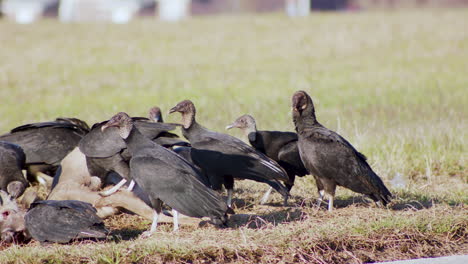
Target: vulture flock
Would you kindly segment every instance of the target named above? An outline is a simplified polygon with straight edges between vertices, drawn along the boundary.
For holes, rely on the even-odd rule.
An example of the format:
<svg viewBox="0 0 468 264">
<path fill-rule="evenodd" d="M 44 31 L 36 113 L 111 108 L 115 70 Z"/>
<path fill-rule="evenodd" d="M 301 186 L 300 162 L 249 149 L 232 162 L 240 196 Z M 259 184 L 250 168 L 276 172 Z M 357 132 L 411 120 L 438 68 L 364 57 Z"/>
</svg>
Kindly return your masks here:
<svg viewBox="0 0 468 264">
<path fill-rule="evenodd" d="M 22 125 L 0 136 L 0 233 L 2 241 L 11 242 L 32 238 L 41 242 L 67 243 L 76 239 L 95 239 L 106 238 L 109 233 L 101 219 L 112 214 L 123 208 L 153 220 L 151 228 L 141 235 L 146 238 L 154 232 L 161 217 L 173 217 L 174 231 L 178 229 L 179 214 L 189 217 L 209 219 L 210 224 L 220 227 L 226 227 L 229 215 L 234 214 L 232 203 L 235 181 L 245 179 L 267 184 L 271 187 L 262 198 L 261 203 L 267 202 L 270 192 L 274 189 L 281 195 L 285 207 L 296 177 L 311 175 L 315 178 L 319 196 L 317 206 L 321 205 L 324 197 L 328 199 L 328 210 L 332 211 L 336 186 L 341 186 L 369 197 L 379 205 L 384 206 L 389 203 L 392 195 L 367 162 L 365 156 L 359 152 L 344 138 L 320 124 L 316 119 L 314 106 L 311 98 L 305 91 L 297 91 L 292 97 L 292 118 L 297 132 L 257 130 L 255 119 L 249 115 L 242 115 L 225 129 L 238 128 L 242 130 L 250 144 L 232 136 L 207 129 L 197 121 L 195 105 L 189 100 L 184 100 L 170 109 L 169 113 L 181 113 L 181 124 L 164 123 L 159 107 L 150 108 L 149 118 L 132 117 L 121 111 L 108 120 L 95 124 L 91 128 L 84 122 L 75 118 L 58 118 L 54 121 Z M 50 185 L 51 191 L 46 200 L 39 200 L 27 190 L 30 183 L 38 181 Z M 186 141 L 171 133 L 179 126 Z M 227 200 L 219 194 L 224 188 L 227 192 Z"/>
</svg>

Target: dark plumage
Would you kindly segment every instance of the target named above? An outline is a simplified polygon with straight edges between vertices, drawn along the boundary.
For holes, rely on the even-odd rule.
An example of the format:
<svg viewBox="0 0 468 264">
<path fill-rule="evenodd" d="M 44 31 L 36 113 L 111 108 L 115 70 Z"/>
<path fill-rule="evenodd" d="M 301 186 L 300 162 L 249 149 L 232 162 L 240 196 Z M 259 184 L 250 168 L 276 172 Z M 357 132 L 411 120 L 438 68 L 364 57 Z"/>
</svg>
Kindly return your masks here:
<svg viewBox="0 0 468 264">
<path fill-rule="evenodd" d="M 173 152 L 155 143 L 143 135 L 135 125 L 133 120 L 126 114 L 121 112 L 114 116 L 103 128 L 105 131 L 109 127 L 118 127 L 120 135 L 124 140 L 131 155 L 130 164 L 130 175 L 149 197 L 152 205 L 156 212 L 155 217 L 150 233 L 155 230 L 157 222 L 157 216 L 161 211 L 161 202 L 164 202 L 178 212 L 188 216 L 201 218 L 206 216 L 211 218 L 213 224 L 222 225 L 227 221 L 227 207 L 218 194 L 207 187 L 202 182 L 203 179 L 198 170 L 180 156 Z"/>
<path fill-rule="evenodd" d="M 48 172 L 49 175 L 53 175 L 57 167 L 62 159 L 78 145 L 78 143 L 87 132 L 86 128 L 62 119 L 63 120 L 28 124 L 14 128 L 10 133 L 0 136 L 0 141 L 5 141 L 19 145 L 24 151 L 26 155 L 26 164 L 29 175 L 34 174 L 35 171 Z"/>
<path fill-rule="evenodd" d="M 183 134 L 189 141 L 192 146 L 191 154 L 192 158 L 196 164 L 208 173 L 210 184 L 213 189 L 218 190 L 223 184 L 228 190 L 228 204 L 230 205 L 233 186 L 234 184 L 234 178 L 255 180 L 256 181 L 266 183 L 282 194 L 285 199 L 285 204 L 289 194 L 287 188 L 282 185 L 281 181 L 287 182 L 289 179 L 285 171 L 274 161 L 263 154 L 257 151 L 242 141 L 232 136 L 211 131 L 198 124 L 195 120 L 195 107 L 189 99 L 181 102 L 171 109 L 170 113 L 177 112 L 181 112 L 183 126 L 182 130 Z"/>
<path fill-rule="evenodd" d="M 329 197 L 329 205 L 328 209 L 332 211 L 335 191 L 337 185 L 345 187 L 355 192 L 367 195 L 376 202 L 386 205 L 391 200 L 391 194 L 377 174 L 371 168 L 367 162 L 365 156 L 357 151 L 351 144 L 338 134 L 326 128 L 316 120 L 314 105 L 309 95 L 303 91 L 297 91 L 292 98 L 292 112 L 293 119 L 299 138 L 298 145 L 301 158 L 305 166 L 309 171 L 315 177 L 320 197 L 319 204 L 325 194 Z"/>
<path fill-rule="evenodd" d="M 105 228 L 103 221 L 96 215 L 96 209 L 90 204 L 85 202 L 73 200 L 63 200 L 59 201 L 51 200 L 46 200 L 33 203 L 25 218 L 26 228 L 34 239 L 43 242 L 67 243 L 75 239 L 87 239 L 91 238 L 98 239 L 106 238 L 109 231 Z"/>
<path fill-rule="evenodd" d="M 6 191 L 13 197 L 18 197 L 22 195 L 26 187 L 29 185 L 28 182 L 23 175 L 22 170 L 25 166 L 25 155 L 22 149 L 18 145 L 6 142 L 0 141 L 0 190 Z"/>
<path fill-rule="evenodd" d="M 285 184 L 289 191 L 292 187 L 296 176 L 304 176 L 308 174 L 307 170 L 304 166 L 300 158 L 299 151 L 297 145 L 298 138 L 297 134 L 293 132 L 271 131 L 257 131 L 255 119 L 249 115 L 243 115 L 235 120 L 235 122 L 228 126 L 227 129 L 235 127 L 241 129 L 247 137 L 251 145 L 258 151 L 262 152 L 275 161 L 284 168 L 288 175 L 290 182 Z"/>
<path fill-rule="evenodd" d="M 127 150 L 127 147 L 124 141 L 120 136 L 117 128 L 112 127 L 103 131 L 100 129 L 109 121 L 105 121 L 94 125 L 92 129 L 83 139 L 79 144 L 80 151 L 87 156 L 87 160 L 88 168 L 91 175 L 97 176 L 104 180 L 108 173 L 114 171 L 126 179 L 129 179 L 129 171 L 128 162 L 131 157 Z M 147 118 L 138 118 L 133 118 L 134 124 L 145 137 L 157 141 L 160 137 L 167 138 L 177 137 L 177 135 L 167 132 L 175 129 L 177 125 L 171 124 L 150 122 Z"/>
</svg>

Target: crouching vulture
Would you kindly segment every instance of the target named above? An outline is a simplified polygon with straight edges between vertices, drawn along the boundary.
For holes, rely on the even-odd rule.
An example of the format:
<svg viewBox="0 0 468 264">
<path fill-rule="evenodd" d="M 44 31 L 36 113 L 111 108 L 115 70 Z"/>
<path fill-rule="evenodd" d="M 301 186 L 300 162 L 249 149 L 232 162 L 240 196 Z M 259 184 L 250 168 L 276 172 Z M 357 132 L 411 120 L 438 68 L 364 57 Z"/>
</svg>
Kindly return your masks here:
<svg viewBox="0 0 468 264">
<path fill-rule="evenodd" d="M 365 156 L 357 151 L 348 141 L 335 132 L 328 129 L 319 123 L 316 118 L 314 106 L 311 98 L 305 91 L 297 91 L 292 98 L 292 115 L 296 130 L 299 136 L 298 145 L 301 158 L 305 166 L 314 177 L 315 177 L 319 193 L 318 206 L 320 204 L 324 196 L 328 196 L 328 210 L 332 211 L 336 186 L 342 186 L 355 192 L 367 195 L 378 204 L 386 205 L 390 200 L 392 195 L 386 187 L 380 178 L 371 168 L 367 162 Z"/>
<path fill-rule="evenodd" d="M 90 130 L 85 122 L 75 118 L 59 118 L 55 121 L 28 124 L 12 129 L 10 133 L 6 134 L 0 136 L 0 141 L 5 141 L 19 145 L 24 151 L 26 155 L 26 165 L 28 172 L 28 176 L 31 181 L 35 180 L 36 172 L 45 172 L 50 175 L 54 175 L 58 165 L 63 158 L 76 147 L 81 139 Z"/>
<path fill-rule="evenodd" d="M 67 243 L 75 239 L 99 239 L 106 238 L 109 232 L 105 227 L 103 221 L 97 216 L 95 208 L 90 204 L 85 202 L 74 200 L 46 200 L 33 203 L 30 208 L 25 217 L 25 225 L 30 235 L 37 241 L 44 242 Z"/>
<path fill-rule="evenodd" d="M 150 231 L 144 233 L 144 236 L 150 236 L 155 230 L 158 222 L 158 218 L 163 202 L 169 206 L 174 210 L 174 230 L 178 230 L 177 215 L 177 211 L 187 216 L 200 218 L 205 217 L 210 217 L 212 223 L 216 225 L 225 225 L 227 218 L 227 205 L 217 193 L 205 186 L 203 179 L 198 170 L 176 153 L 161 146 L 143 135 L 132 119 L 126 113 L 120 112 L 111 118 L 107 123 L 102 126 L 102 130 L 106 130 L 112 127 L 118 128 L 118 133 L 124 141 L 131 156 L 129 164 L 130 168 L 130 176 L 145 192 L 149 197 L 151 204 L 154 209 L 154 216 L 152 225 Z"/>
<path fill-rule="evenodd" d="M 226 127 L 226 129 L 237 128 L 241 129 L 244 133 L 252 147 L 268 156 L 270 158 L 276 161 L 280 166 L 284 168 L 287 173 L 290 181 L 285 184 L 289 192 L 294 184 L 296 176 L 302 177 L 308 174 L 307 170 L 304 166 L 301 160 L 297 144 L 298 138 L 297 134 L 293 132 L 273 131 L 257 131 L 255 119 L 250 115 L 243 115 L 238 118 L 231 124 Z M 265 196 L 265 200 L 269 197 Z"/>
<path fill-rule="evenodd" d="M 12 197 L 16 198 L 22 195 L 25 189 L 29 184 L 23 175 L 22 170 L 25 166 L 25 155 L 22 149 L 18 145 L 6 142 L 0 141 L 0 189 L 9 193 Z"/>
<path fill-rule="evenodd" d="M 189 141 L 192 146 L 191 155 L 194 162 L 201 168 L 208 173 L 210 185 L 213 189 L 218 190 L 224 185 L 228 191 L 228 205 L 231 206 L 232 197 L 232 193 L 234 186 L 234 178 L 241 179 L 248 179 L 269 184 L 283 196 L 285 205 L 289 194 L 288 189 L 281 182 L 289 182 L 287 174 L 276 162 L 265 155 L 257 151 L 242 141 L 229 135 L 211 131 L 198 124 L 195 119 L 196 110 L 194 104 L 189 100 L 184 100 L 171 109 L 170 113 L 178 112 L 182 114 L 182 130 L 183 134 Z"/>
</svg>

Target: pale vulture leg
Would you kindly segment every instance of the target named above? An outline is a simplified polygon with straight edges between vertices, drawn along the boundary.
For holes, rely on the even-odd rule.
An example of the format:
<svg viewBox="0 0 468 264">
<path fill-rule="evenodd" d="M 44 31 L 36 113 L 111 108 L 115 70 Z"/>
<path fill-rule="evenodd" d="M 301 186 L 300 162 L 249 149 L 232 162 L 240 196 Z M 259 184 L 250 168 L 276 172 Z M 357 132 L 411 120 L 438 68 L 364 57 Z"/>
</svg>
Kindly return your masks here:
<svg viewBox="0 0 468 264">
<path fill-rule="evenodd" d="M 232 201 L 233 189 L 228 189 L 227 191 L 228 195 L 227 200 L 227 206 L 230 207 L 232 206 Z"/>
<path fill-rule="evenodd" d="M 127 181 L 126 179 L 122 179 L 120 182 L 110 189 L 109 189 L 106 191 L 105 191 L 98 193 L 102 196 L 108 196 L 118 191 Z"/>
<path fill-rule="evenodd" d="M 327 195 L 329 196 L 328 203 L 328 210 L 330 213 L 333 209 L 334 195 Z"/>
<path fill-rule="evenodd" d="M 143 232 L 140 237 L 143 238 L 147 238 L 151 236 L 156 230 L 158 223 L 159 213 L 155 210 L 153 210 L 153 219 L 152 224 L 150 230 Z"/>
<path fill-rule="evenodd" d="M 318 197 L 316 205 L 318 209 L 320 208 L 321 204 L 323 201 L 324 194 L 324 190 L 320 190 L 319 193 L 319 199 Z"/>
<path fill-rule="evenodd" d="M 267 202 L 270 195 L 273 189 L 271 186 L 265 193 L 260 201 L 261 206 L 262 205 L 266 203 Z"/>
<path fill-rule="evenodd" d="M 131 180 L 128 187 L 127 188 L 128 191 L 132 191 L 135 185 L 135 181 L 133 180 Z"/>
<path fill-rule="evenodd" d="M 174 209 L 172 209 L 173 219 L 173 230 L 174 232 L 178 231 L 179 227 L 178 218 L 178 212 Z"/>
</svg>

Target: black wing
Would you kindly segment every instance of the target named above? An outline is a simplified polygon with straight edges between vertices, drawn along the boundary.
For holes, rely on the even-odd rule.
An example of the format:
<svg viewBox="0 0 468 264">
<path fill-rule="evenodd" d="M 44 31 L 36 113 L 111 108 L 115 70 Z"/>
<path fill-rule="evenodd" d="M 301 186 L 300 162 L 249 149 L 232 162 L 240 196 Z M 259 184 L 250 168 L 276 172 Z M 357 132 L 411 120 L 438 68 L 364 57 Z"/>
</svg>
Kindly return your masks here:
<svg viewBox="0 0 468 264">
<path fill-rule="evenodd" d="M 57 201 L 51 200 L 47 200 L 34 203 L 26 215 L 25 220 L 26 228 L 34 239 L 43 242 L 47 241 L 50 242 L 67 243 L 74 239 L 87 238 L 105 238 L 108 232 L 102 221 L 96 214 L 96 209 L 91 204 L 79 201 L 71 200 Z"/>
<path fill-rule="evenodd" d="M 79 148 L 82 153 L 89 157 L 102 158 L 109 157 L 118 153 L 123 150 L 127 146 L 123 140 L 119 135 L 118 128 L 114 127 L 108 127 L 105 131 L 101 131 L 101 127 L 108 121 L 103 121 L 103 122 L 94 124 L 92 127 L 90 132 L 86 135 L 83 138 L 79 143 Z"/>
<path fill-rule="evenodd" d="M 204 140 L 196 142 L 190 142 L 195 149 L 192 152 L 192 157 L 199 166 L 219 174 L 230 175 L 236 178 L 246 179 L 250 179 L 255 181 L 267 183 L 284 196 L 288 195 L 287 189 L 282 185 L 280 181 L 289 182 L 289 178 L 286 172 L 276 162 L 265 155 L 255 150 L 240 140 L 227 135 L 216 133 L 212 133 L 209 135 L 204 135 Z"/>
<path fill-rule="evenodd" d="M 42 123 L 30 124 L 15 128 L 11 133 L 0 136 L 0 140 L 17 144 L 23 149 L 26 155 L 26 163 L 30 164 L 35 163 L 44 163 L 53 165 L 57 164 L 71 151 L 75 148 L 83 137 L 84 133 L 74 125 L 65 123 L 53 122 L 44 122 Z"/>
<path fill-rule="evenodd" d="M 289 173 L 299 176 L 304 176 L 309 174 L 302 161 L 300 155 L 298 148 L 298 141 L 293 141 L 280 148 L 278 155 L 279 163 Z"/>
<path fill-rule="evenodd" d="M 349 142 L 336 133 L 323 127 L 313 129 L 310 137 L 304 140 L 301 147 L 306 155 L 315 155 L 315 164 L 310 164 L 315 170 L 314 174 L 319 177 L 333 178 L 339 185 L 350 189 L 356 192 L 368 195 L 382 201 L 386 204 L 390 200 L 391 194 L 385 186 L 380 178 L 371 168 L 367 162 L 365 156 L 357 151 Z M 310 153 L 310 149 L 315 149 L 314 153 Z M 303 162 L 307 162 L 303 156 Z M 317 166 L 317 163 L 322 164 L 321 166 Z"/>
<path fill-rule="evenodd" d="M 227 210 L 227 206 L 220 196 L 214 191 L 205 186 L 199 179 L 199 172 L 180 156 L 168 150 L 162 148 L 157 151 L 153 149 L 138 152 L 130 161 L 131 175 L 147 194 L 153 197 L 153 199 L 157 198 L 181 213 L 193 217 L 215 216 L 222 217 Z"/>
</svg>

